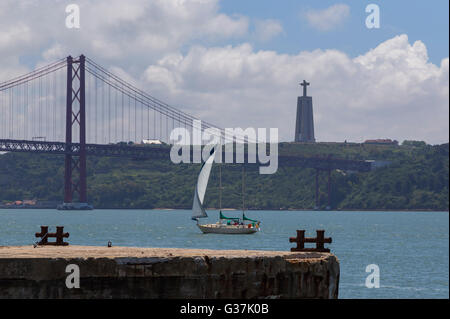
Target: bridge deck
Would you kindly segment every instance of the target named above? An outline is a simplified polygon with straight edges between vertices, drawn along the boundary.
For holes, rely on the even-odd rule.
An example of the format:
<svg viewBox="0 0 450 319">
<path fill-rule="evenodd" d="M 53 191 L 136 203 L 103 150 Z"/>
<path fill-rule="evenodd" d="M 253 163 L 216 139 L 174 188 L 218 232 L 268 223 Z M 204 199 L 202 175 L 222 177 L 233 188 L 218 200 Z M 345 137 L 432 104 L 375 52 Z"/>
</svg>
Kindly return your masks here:
<svg viewBox="0 0 450 319">
<path fill-rule="evenodd" d="M 86 154 L 89 156 L 98 156 L 127 157 L 145 159 L 165 159 L 170 160 L 170 147 L 165 145 L 129 145 L 111 144 L 107 145 L 95 144 L 86 144 Z M 329 157 L 311 157 L 284 155 L 279 155 L 278 162 L 280 167 L 300 167 L 313 168 L 323 170 L 332 170 L 336 169 L 366 172 L 370 171 L 371 166 L 369 162 L 358 160 L 352 160 Z M 23 140 L 12 140 L 0 139 L 0 152 L 22 152 L 43 153 L 61 155 L 69 154 L 77 156 L 80 150 L 80 144 L 74 142 L 68 146 L 62 142 L 29 141 Z M 247 166 L 259 167 L 260 163 L 247 163 L 248 157 L 244 156 L 244 164 Z M 233 157 L 236 158 L 236 152 Z"/>
</svg>

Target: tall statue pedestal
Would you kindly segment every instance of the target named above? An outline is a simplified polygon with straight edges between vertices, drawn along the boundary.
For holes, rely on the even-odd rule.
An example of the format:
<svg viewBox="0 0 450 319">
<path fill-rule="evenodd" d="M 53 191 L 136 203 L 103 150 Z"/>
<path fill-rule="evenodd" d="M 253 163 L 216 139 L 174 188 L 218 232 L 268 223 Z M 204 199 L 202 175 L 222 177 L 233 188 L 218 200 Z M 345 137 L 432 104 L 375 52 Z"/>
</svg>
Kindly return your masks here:
<svg viewBox="0 0 450 319">
<path fill-rule="evenodd" d="M 295 131 L 295 142 L 315 143 L 314 127 L 313 114 L 312 97 L 307 96 L 307 92 L 306 87 L 310 84 L 304 80 L 300 85 L 303 86 L 303 96 L 299 96 L 297 102 L 296 128 Z"/>
</svg>

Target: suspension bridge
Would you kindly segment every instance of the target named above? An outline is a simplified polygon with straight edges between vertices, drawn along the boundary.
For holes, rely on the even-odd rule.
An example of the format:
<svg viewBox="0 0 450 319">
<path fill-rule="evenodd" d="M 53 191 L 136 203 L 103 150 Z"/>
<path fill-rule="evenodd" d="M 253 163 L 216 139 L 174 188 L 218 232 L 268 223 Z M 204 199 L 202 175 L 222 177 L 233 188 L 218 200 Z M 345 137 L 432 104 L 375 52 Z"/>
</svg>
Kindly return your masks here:
<svg viewBox="0 0 450 319">
<path fill-rule="evenodd" d="M 149 139 L 158 140 L 170 145 L 170 134 L 173 129 L 181 127 L 192 132 L 194 121 L 199 119 L 152 96 L 86 57 L 82 55 L 75 58 L 70 56 L 13 79 L 0 83 L 0 152 L 27 152 L 65 155 L 64 192 L 64 207 L 71 209 L 79 209 L 88 208 L 86 161 L 86 156 L 123 156 L 127 157 L 169 160 L 170 148 L 156 145 L 141 147 L 134 145 L 143 140 Z M 316 169 L 316 195 L 318 188 L 318 172 L 336 169 L 362 171 L 370 171 L 370 164 L 364 161 L 293 156 L 279 156 L 279 166 L 302 166 Z M 205 121 L 201 121 L 201 131 L 211 128 L 224 132 L 221 128 Z M 330 176 L 327 184 L 330 190 Z M 225 137 L 220 133 L 221 142 Z"/>
</svg>

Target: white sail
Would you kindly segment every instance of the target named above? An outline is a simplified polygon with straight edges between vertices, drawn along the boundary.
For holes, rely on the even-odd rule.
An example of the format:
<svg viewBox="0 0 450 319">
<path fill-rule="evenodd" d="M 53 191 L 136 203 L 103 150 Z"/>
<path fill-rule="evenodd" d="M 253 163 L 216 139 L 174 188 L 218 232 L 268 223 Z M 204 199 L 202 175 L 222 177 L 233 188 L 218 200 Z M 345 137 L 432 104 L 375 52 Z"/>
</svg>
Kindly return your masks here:
<svg viewBox="0 0 450 319">
<path fill-rule="evenodd" d="M 203 204 L 208 182 L 215 155 L 215 151 L 217 146 L 216 146 L 211 150 L 209 158 L 203 163 L 198 177 L 197 184 L 195 190 L 193 202 L 192 213 L 192 219 L 195 220 L 198 218 L 202 218 L 207 217 L 206 211 L 203 207 Z"/>
</svg>

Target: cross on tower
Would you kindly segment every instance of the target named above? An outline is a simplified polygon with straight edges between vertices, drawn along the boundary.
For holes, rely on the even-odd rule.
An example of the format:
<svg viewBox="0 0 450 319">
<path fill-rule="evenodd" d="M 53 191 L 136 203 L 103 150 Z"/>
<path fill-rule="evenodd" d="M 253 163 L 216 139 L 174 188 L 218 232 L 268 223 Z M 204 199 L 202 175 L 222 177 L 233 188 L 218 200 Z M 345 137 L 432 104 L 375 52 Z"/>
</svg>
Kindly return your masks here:
<svg viewBox="0 0 450 319">
<path fill-rule="evenodd" d="M 310 83 L 305 81 L 304 79 L 303 82 L 300 83 L 301 86 L 303 86 L 303 96 L 307 96 L 307 86 L 311 85 L 310 84 Z"/>
</svg>

